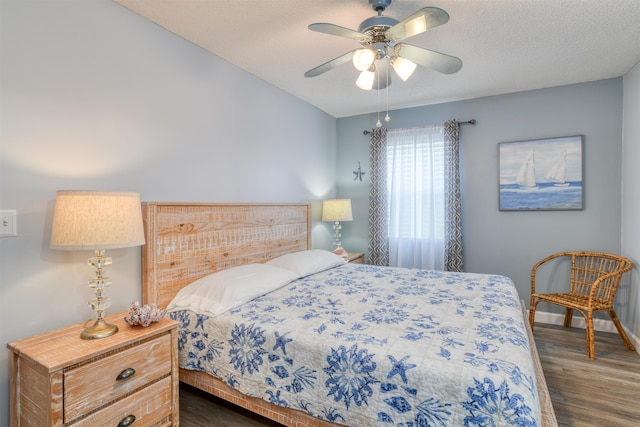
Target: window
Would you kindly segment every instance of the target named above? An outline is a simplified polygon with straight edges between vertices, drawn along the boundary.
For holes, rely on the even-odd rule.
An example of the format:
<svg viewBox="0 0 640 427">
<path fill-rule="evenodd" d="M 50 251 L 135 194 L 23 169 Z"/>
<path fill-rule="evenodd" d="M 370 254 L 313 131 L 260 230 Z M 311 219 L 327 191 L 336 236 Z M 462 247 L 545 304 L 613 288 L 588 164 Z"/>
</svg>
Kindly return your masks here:
<svg viewBox="0 0 640 427">
<path fill-rule="evenodd" d="M 444 269 L 445 225 L 445 155 L 444 128 L 439 126 L 389 130 L 387 137 L 387 200 L 389 224 L 389 265 L 414 268 Z"/>
</svg>

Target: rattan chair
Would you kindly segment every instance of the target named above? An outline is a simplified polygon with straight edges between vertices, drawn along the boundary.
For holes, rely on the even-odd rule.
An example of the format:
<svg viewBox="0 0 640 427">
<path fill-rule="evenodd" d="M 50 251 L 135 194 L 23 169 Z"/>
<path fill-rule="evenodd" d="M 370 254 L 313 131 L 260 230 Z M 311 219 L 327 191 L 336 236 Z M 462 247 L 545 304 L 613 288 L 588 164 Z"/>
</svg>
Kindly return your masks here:
<svg viewBox="0 0 640 427">
<path fill-rule="evenodd" d="M 608 312 L 620 335 L 627 349 L 631 350 L 635 349 L 621 325 L 613 306 L 614 298 L 622 276 L 626 272 L 631 270 L 632 264 L 629 259 L 616 255 L 597 252 L 575 251 L 571 252 L 562 252 L 549 256 L 535 264 L 531 272 L 531 299 L 529 321 L 533 331 L 536 307 L 539 302 L 547 302 L 565 307 L 564 327 L 570 327 L 572 322 L 573 310 L 578 310 L 584 317 L 586 321 L 586 334 L 588 354 L 590 359 L 595 359 L 593 313 L 597 311 L 604 311 Z M 539 267 L 549 261 L 561 257 L 571 257 L 571 270 L 569 290 L 559 293 L 542 294 L 536 293 L 536 273 Z"/>
</svg>

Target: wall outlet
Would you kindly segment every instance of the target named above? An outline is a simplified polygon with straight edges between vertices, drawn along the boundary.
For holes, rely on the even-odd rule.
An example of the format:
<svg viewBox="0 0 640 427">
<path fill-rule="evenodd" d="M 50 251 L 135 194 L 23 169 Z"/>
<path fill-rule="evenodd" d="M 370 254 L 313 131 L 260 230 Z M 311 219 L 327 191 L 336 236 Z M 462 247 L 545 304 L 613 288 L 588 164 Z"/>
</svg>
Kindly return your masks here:
<svg viewBox="0 0 640 427">
<path fill-rule="evenodd" d="M 0 210 L 0 237 L 12 237 L 17 236 L 17 231 L 16 210 Z"/>
</svg>

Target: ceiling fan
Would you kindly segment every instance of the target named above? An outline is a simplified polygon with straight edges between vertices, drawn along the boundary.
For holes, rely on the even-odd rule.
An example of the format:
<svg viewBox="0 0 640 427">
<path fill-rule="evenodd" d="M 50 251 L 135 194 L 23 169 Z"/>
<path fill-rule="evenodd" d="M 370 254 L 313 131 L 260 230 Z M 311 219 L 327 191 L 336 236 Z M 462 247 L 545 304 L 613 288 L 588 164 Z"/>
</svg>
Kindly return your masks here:
<svg viewBox="0 0 640 427">
<path fill-rule="evenodd" d="M 450 19 L 448 13 L 440 8 L 432 7 L 423 8 L 401 21 L 382 15 L 392 0 L 368 0 L 377 15 L 363 21 L 357 31 L 329 23 L 315 23 L 308 25 L 310 30 L 355 40 L 361 44 L 362 48 L 355 49 L 316 67 L 306 72 L 304 77 L 314 77 L 352 60 L 355 66 L 361 73 L 356 83 L 360 88 L 366 90 L 387 88 L 391 83 L 388 67 L 393 67 L 400 78 L 406 81 L 418 65 L 446 74 L 451 74 L 461 70 L 462 62 L 459 58 L 401 42 L 403 40 L 444 24 Z"/>
</svg>

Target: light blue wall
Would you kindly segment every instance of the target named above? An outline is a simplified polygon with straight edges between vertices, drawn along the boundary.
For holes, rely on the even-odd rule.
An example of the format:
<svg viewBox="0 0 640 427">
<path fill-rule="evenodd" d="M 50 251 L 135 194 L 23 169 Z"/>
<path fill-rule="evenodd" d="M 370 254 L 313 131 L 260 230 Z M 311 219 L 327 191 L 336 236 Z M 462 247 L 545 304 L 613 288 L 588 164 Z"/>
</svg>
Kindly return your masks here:
<svg viewBox="0 0 640 427">
<path fill-rule="evenodd" d="M 463 121 L 475 118 L 478 124 L 461 126 L 461 177 L 463 208 L 464 267 L 466 271 L 502 274 L 513 278 L 522 298 L 528 302 L 530 294 L 530 271 L 535 262 L 550 254 L 567 250 L 589 250 L 621 253 L 621 191 L 622 127 L 622 78 L 415 108 L 390 112 L 389 129 L 437 124 L 453 118 Z M 498 211 L 498 142 L 584 134 L 584 195 L 585 209 L 581 211 L 504 212 Z M 343 225 L 343 246 L 350 250 L 366 251 L 368 183 L 369 173 L 362 182 L 354 181 L 352 172 L 360 160 L 364 171 L 368 172 L 368 137 L 363 135 L 363 130 L 375 126 L 376 114 L 338 119 L 338 196 L 353 198 L 354 221 Z M 630 325 L 629 309 L 621 307 L 619 314 Z M 553 311 L 550 305 L 541 309 Z"/>
<path fill-rule="evenodd" d="M 640 122 L 640 62 L 623 78 L 624 97 L 623 118 L 623 199 L 622 222 L 622 252 L 632 260 L 636 266 L 640 266 L 640 188 L 638 184 L 640 180 Z M 619 301 L 628 302 L 623 320 L 635 336 L 640 337 L 640 282 L 639 269 L 635 268 L 632 272 L 631 286 L 624 287 L 619 294 Z"/>
<path fill-rule="evenodd" d="M 92 274 L 85 261 L 92 253 L 53 251 L 47 248 L 56 189 L 79 189 L 140 192 L 142 200 L 167 201 L 258 202 L 313 202 L 314 219 L 319 220 L 320 200 L 335 193 L 336 119 L 158 27 L 109 0 L 1 1 L 1 61 L 0 76 L 0 209 L 18 209 L 18 237 L 0 238 L 0 347 L 0 422 L 0 426 L 8 426 L 8 359 L 7 342 L 66 325 L 82 322 L 93 317 L 85 302 L 92 296 L 85 280 Z M 115 301 L 109 312 L 125 311 L 133 300 L 140 300 L 140 249 L 110 250 L 114 263 L 108 272 L 114 282 L 107 292 Z M 314 224 L 313 243 L 318 247 L 331 247 L 331 229 L 319 221 Z"/>
</svg>

